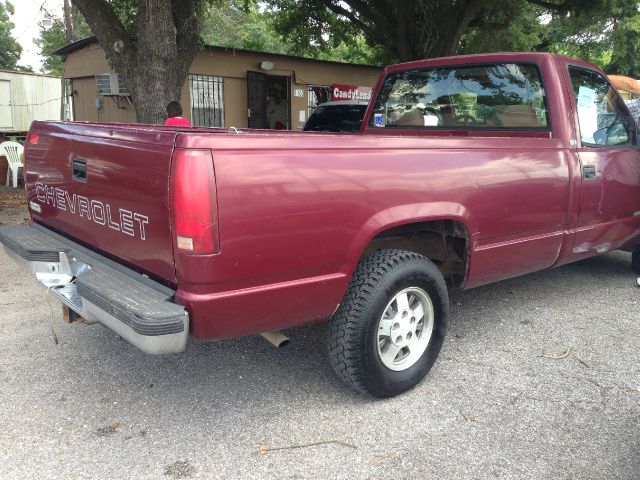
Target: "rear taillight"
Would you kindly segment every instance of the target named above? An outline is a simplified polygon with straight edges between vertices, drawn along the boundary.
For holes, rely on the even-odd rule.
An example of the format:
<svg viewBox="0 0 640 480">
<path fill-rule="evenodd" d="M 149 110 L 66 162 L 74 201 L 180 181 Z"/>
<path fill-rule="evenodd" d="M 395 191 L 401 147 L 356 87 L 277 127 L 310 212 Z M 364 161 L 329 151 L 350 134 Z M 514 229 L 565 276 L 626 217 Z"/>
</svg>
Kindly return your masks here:
<svg viewBox="0 0 640 480">
<path fill-rule="evenodd" d="M 29 145 L 37 145 L 39 141 L 39 135 L 32 132 L 28 132 L 24 142 L 23 157 L 23 180 L 25 192 L 29 193 L 28 192 L 27 183 L 27 150 Z"/>
<path fill-rule="evenodd" d="M 171 205 L 173 220 L 175 248 L 180 252 L 194 254 L 211 254 L 219 252 L 217 201 L 215 177 L 212 155 L 210 150 L 176 149 L 173 158 L 171 192 Z"/>
</svg>

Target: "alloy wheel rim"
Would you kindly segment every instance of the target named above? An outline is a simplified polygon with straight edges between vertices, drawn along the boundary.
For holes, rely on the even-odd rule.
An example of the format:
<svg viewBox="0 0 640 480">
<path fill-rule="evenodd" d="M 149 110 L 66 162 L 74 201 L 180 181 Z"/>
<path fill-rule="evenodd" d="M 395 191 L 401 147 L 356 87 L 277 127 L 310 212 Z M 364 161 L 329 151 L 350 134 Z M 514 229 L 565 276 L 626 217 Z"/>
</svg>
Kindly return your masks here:
<svg viewBox="0 0 640 480">
<path fill-rule="evenodd" d="M 403 371 L 414 365 L 421 357 L 427 348 L 433 332 L 434 320 L 434 313 L 433 304 L 429 296 L 423 289 L 416 287 L 409 287 L 397 293 L 386 306 L 378 323 L 376 342 L 378 355 L 382 363 L 388 368 L 395 371 Z"/>
</svg>

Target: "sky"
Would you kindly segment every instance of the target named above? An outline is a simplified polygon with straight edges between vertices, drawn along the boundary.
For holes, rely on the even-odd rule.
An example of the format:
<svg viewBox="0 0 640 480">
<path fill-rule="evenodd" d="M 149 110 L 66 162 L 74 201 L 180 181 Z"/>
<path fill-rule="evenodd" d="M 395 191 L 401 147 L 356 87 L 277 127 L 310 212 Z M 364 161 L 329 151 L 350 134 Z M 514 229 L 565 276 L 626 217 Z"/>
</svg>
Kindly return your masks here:
<svg viewBox="0 0 640 480">
<path fill-rule="evenodd" d="M 22 46 L 23 50 L 19 64 L 32 67 L 36 71 L 40 71 L 42 64 L 42 59 L 39 54 L 39 49 L 33 42 L 33 38 L 37 37 L 39 33 L 39 28 L 38 23 L 45 18 L 45 11 L 58 18 L 62 18 L 62 10 L 63 0 L 9 0 L 13 5 L 16 13 L 11 17 L 11 21 L 15 24 L 12 34 Z"/>
</svg>

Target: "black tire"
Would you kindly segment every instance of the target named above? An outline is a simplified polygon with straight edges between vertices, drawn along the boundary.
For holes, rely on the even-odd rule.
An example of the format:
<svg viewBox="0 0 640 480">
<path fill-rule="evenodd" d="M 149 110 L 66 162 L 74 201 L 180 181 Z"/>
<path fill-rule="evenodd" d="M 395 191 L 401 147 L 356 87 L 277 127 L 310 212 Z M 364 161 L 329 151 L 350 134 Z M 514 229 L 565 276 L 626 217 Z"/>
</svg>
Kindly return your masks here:
<svg viewBox="0 0 640 480">
<path fill-rule="evenodd" d="M 329 356 L 332 367 L 340 379 L 357 391 L 380 397 L 390 397 L 406 391 L 417 385 L 431 369 L 441 349 L 445 337 L 449 312 L 448 294 L 445 282 L 437 267 L 427 258 L 416 253 L 400 250 L 381 250 L 361 260 L 354 273 L 342 303 L 330 321 L 329 330 Z M 385 366 L 380 355 L 378 328 L 385 310 L 395 296 L 407 288 L 417 288 L 426 293 L 433 307 L 433 329 L 426 349 L 415 363 L 404 370 L 396 371 Z"/>
<path fill-rule="evenodd" d="M 633 250 L 631 260 L 631 267 L 634 272 L 639 275 L 640 275 L 640 245 Z"/>
</svg>

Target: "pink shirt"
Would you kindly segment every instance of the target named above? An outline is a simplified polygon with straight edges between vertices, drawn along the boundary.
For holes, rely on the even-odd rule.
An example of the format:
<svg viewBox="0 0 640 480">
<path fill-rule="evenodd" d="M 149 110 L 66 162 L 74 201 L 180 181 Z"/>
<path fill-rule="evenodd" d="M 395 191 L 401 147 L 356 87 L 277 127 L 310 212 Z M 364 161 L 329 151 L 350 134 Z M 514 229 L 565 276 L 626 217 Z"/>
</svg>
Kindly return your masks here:
<svg viewBox="0 0 640 480">
<path fill-rule="evenodd" d="M 165 121 L 165 125 L 170 126 L 191 126 L 191 125 L 188 119 L 181 117 L 170 117 Z"/>
</svg>

